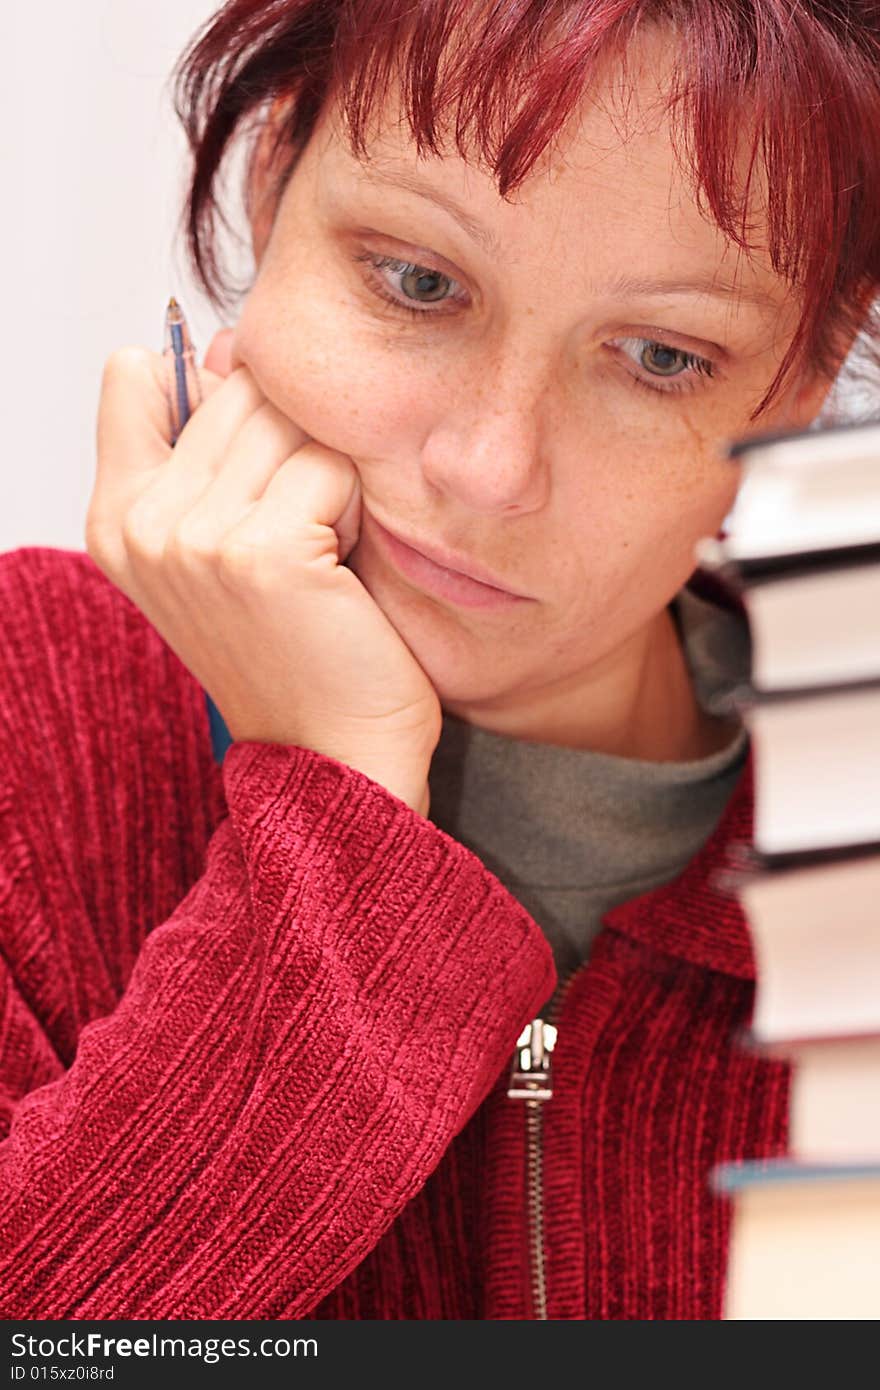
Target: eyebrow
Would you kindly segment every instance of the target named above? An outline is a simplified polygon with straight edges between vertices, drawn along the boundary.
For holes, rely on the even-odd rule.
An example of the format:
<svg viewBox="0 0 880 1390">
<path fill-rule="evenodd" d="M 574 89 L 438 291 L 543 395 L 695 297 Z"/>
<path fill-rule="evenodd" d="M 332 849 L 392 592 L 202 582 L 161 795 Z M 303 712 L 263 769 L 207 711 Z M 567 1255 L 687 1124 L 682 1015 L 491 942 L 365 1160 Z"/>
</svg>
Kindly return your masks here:
<svg viewBox="0 0 880 1390">
<path fill-rule="evenodd" d="M 756 287 L 752 289 L 734 283 L 722 281 L 714 277 L 697 275 L 689 279 L 620 276 L 603 289 L 609 295 L 634 296 L 697 295 L 736 300 L 753 304 L 760 308 L 778 310 L 780 306 L 778 302 L 771 294 Z"/>
<path fill-rule="evenodd" d="M 705 296 L 749 303 L 761 309 L 778 311 L 779 305 L 772 295 L 757 288 L 752 289 L 699 274 L 691 279 L 621 276 L 601 288 L 602 295 L 624 297 Z M 403 189 L 426 199 L 446 211 L 487 254 L 497 260 L 503 259 L 503 248 L 499 239 L 465 210 L 453 197 L 435 188 L 410 170 L 393 165 L 382 166 L 373 161 L 367 173 L 359 169 L 356 175 L 359 181 Z"/>
<path fill-rule="evenodd" d="M 384 169 L 372 164 L 369 173 L 358 172 L 358 180 L 399 188 L 422 197 L 445 210 L 486 253 L 495 258 L 501 258 L 503 253 L 501 243 L 495 235 L 472 217 L 467 212 L 453 197 L 433 187 L 408 170 L 388 167 Z"/>
</svg>

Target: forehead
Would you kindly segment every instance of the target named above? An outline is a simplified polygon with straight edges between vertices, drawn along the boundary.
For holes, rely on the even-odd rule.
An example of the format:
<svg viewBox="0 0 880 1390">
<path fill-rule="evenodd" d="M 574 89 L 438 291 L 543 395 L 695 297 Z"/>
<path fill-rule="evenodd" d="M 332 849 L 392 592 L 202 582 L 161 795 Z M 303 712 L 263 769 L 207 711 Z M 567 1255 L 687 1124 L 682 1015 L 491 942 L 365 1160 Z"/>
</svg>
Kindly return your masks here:
<svg viewBox="0 0 880 1390">
<path fill-rule="evenodd" d="M 418 151 L 396 84 L 392 79 L 385 98 L 370 115 L 364 157 L 353 154 L 338 101 L 330 101 L 313 136 L 318 187 L 328 198 L 335 192 L 356 196 L 371 207 L 405 200 L 411 208 L 428 207 L 417 187 L 458 206 L 480 251 L 509 265 L 538 263 L 549 256 L 564 254 L 587 289 L 593 279 L 604 285 L 623 263 L 631 270 L 716 281 L 777 306 L 790 295 L 790 288 L 773 269 L 761 235 L 765 199 L 759 169 L 754 172 L 750 192 L 749 224 L 752 246 L 748 255 L 729 240 L 698 202 L 692 179 L 677 153 L 667 95 L 674 49 L 669 38 L 656 31 L 645 34 L 627 53 L 625 64 L 609 60 L 600 68 L 562 131 L 541 155 L 518 190 L 501 199 L 494 174 L 482 156 L 470 149 L 464 157 L 448 133 L 439 137 L 440 154 Z"/>
</svg>

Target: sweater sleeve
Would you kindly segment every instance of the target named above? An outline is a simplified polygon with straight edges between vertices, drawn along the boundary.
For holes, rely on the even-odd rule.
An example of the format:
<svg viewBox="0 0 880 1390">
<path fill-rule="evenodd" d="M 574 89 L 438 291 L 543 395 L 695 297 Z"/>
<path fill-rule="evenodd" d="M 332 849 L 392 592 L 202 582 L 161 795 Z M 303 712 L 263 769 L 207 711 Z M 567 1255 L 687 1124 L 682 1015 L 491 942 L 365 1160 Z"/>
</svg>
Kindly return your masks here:
<svg viewBox="0 0 880 1390">
<path fill-rule="evenodd" d="M 58 1024 L 37 1001 L 52 996 L 33 982 L 57 963 L 51 919 L 41 913 L 41 883 L 65 859 L 56 837 L 21 832 L 22 781 L 5 769 L 23 767 L 10 748 L 0 764 L 0 1117 L 9 1128 L 0 1150 L 0 1310 L 5 1318 L 293 1318 L 306 1316 L 366 1255 L 425 1181 L 508 1062 L 519 1031 L 546 999 L 556 982 L 551 952 L 537 924 L 474 854 L 357 770 L 301 747 L 243 742 L 230 747 L 221 770 L 228 812 L 210 835 L 202 873 L 167 917 L 149 930 L 114 1007 L 81 1027 L 68 1065 Z M 3 705 L 5 673 L 0 686 L 0 744 L 16 738 L 16 718 Z M 105 926 L 94 931 L 103 970 L 112 976 Z"/>
</svg>

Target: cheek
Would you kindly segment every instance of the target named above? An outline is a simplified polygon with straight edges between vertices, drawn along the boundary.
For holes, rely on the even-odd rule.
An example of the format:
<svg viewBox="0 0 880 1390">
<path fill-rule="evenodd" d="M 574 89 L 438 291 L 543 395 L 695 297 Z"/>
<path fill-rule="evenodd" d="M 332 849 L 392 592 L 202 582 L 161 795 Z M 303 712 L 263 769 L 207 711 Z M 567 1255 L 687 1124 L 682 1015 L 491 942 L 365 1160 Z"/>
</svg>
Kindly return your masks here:
<svg viewBox="0 0 880 1390">
<path fill-rule="evenodd" d="M 372 332 L 366 332 L 348 307 L 328 301 L 319 304 L 304 294 L 297 295 L 286 279 L 283 293 L 267 279 L 254 285 L 235 330 L 234 349 L 253 374 L 266 397 L 315 440 L 365 463 L 412 455 L 417 452 L 424 427 L 413 409 L 413 401 L 431 401 L 431 380 L 421 381 L 414 365 L 402 374 L 400 349 L 393 343 L 384 343 Z M 294 309 L 278 311 L 285 302 L 296 304 Z"/>
<path fill-rule="evenodd" d="M 694 461 L 691 469 L 677 467 L 668 472 L 664 487 L 654 493 L 648 522 L 647 551 L 657 557 L 657 562 L 685 576 L 690 574 L 698 563 L 693 552 L 699 538 L 716 536 L 735 499 L 737 476 L 735 466 L 721 459 L 712 461 Z"/>
<path fill-rule="evenodd" d="M 735 498 L 735 484 L 732 478 L 733 466 L 723 461 L 697 468 L 688 476 L 681 468 L 670 471 L 662 488 L 655 489 L 643 506 L 636 545 L 627 550 L 625 564 L 643 576 L 647 585 L 665 602 L 684 584 L 698 564 L 695 554 L 696 542 L 702 538 L 716 536 Z"/>
<path fill-rule="evenodd" d="M 706 399 L 671 404 L 663 411 L 656 410 L 644 423 L 641 449 L 631 427 L 619 429 L 611 455 L 632 459 L 627 492 L 642 513 L 641 524 L 661 547 L 690 545 L 693 538 L 716 533 L 721 522 L 734 503 L 739 480 L 739 469 L 726 458 L 726 442 L 738 432 L 740 416 L 734 411 L 723 412 L 716 399 Z"/>
<path fill-rule="evenodd" d="M 683 525 L 687 527 L 691 545 L 702 535 L 716 535 L 722 521 L 734 503 L 741 475 L 741 469 L 726 457 L 726 444 L 739 433 L 741 426 L 742 410 L 731 409 L 726 416 L 720 410 L 709 413 L 701 403 L 699 407 L 681 412 L 681 425 L 687 436 L 687 447 L 683 446 L 674 475 L 675 489 Z"/>
<path fill-rule="evenodd" d="M 698 564 L 694 555 L 695 544 L 702 536 L 715 536 L 736 497 L 737 468 L 718 454 L 718 445 L 696 448 L 696 441 L 678 425 L 665 438 L 640 446 L 631 438 L 596 440 L 590 468 L 578 476 L 577 486 L 560 503 L 560 514 L 570 518 L 569 531 L 575 552 L 565 564 L 576 592 L 588 593 L 598 587 L 612 606 L 648 612 L 657 610 L 682 586 Z"/>
</svg>

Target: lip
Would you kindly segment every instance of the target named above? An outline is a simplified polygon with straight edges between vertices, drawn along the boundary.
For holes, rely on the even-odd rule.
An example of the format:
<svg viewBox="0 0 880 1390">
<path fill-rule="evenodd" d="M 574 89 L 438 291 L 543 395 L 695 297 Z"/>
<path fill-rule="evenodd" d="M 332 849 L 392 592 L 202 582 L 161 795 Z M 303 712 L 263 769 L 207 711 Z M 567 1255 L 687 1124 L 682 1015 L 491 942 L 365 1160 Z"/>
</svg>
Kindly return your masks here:
<svg viewBox="0 0 880 1390">
<path fill-rule="evenodd" d="M 371 516 L 371 520 L 386 552 L 398 568 L 420 586 L 463 606 L 477 608 L 505 607 L 531 600 L 505 589 L 488 578 L 477 578 L 473 566 L 469 564 L 469 570 L 459 569 L 452 554 L 432 549 L 430 554 L 411 545 L 393 533 Z"/>
</svg>

